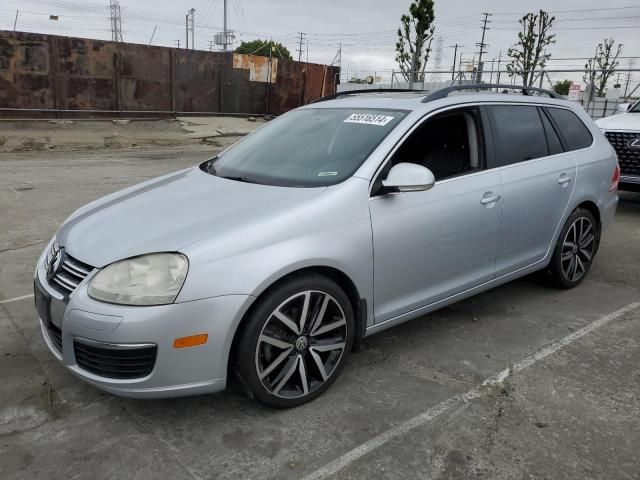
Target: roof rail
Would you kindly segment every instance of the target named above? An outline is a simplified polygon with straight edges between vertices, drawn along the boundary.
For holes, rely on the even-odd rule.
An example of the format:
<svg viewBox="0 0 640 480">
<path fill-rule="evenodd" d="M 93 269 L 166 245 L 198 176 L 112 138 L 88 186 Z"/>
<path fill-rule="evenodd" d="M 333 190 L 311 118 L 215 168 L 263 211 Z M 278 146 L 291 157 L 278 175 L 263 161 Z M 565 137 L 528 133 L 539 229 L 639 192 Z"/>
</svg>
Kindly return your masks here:
<svg viewBox="0 0 640 480">
<path fill-rule="evenodd" d="M 316 103 L 324 101 L 332 100 L 342 96 L 353 94 L 383 93 L 406 93 L 410 92 L 421 93 L 426 92 L 425 90 L 405 89 L 395 89 L 382 88 L 378 89 L 369 89 L 347 90 L 324 96 L 317 99 L 309 103 Z"/>
<path fill-rule="evenodd" d="M 426 103 L 432 101 L 445 98 L 452 92 L 462 90 L 482 90 L 491 88 L 515 90 L 521 90 L 523 95 L 530 95 L 530 92 L 535 92 L 547 94 L 551 98 L 560 99 L 564 98 L 553 91 L 535 87 L 504 84 L 464 84 L 462 85 L 455 85 L 437 90 L 425 97 L 422 101 L 422 103 Z"/>
</svg>

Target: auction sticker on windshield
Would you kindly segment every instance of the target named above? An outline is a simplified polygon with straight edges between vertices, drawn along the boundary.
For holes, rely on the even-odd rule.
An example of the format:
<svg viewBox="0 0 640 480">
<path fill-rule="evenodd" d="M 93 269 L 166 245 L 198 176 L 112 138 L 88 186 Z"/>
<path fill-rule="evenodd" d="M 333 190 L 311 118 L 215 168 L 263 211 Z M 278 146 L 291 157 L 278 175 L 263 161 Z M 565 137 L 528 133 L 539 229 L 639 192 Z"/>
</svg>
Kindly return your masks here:
<svg viewBox="0 0 640 480">
<path fill-rule="evenodd" d="M 347 119 L 345 119 L 343 123 L 354 123 L 372 125 L 385 126 L 395 118 L 391 116 L 380 115 L 376 114 L 352 113 Z"/>
</svg>

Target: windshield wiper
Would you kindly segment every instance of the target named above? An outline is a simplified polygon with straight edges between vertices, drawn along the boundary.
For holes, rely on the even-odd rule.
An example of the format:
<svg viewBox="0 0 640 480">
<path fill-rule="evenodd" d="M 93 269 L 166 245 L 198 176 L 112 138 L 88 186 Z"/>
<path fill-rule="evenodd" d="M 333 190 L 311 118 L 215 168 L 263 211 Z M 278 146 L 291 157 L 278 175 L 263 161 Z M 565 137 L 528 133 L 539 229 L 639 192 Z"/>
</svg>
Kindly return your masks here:
<svg viewBox="0 0 640 480">
<path fill-rule="evenodd" d="M 257 181 L 245 176 L 219 175 L 214 166 L 214 164 L 218 157 L 214 157 L 201 165 L 201 169 L 211 175 L 216 176 L 220 178 L 242 182 L 256 184 L 261 184 Z"/>
<path fill-rule="evenodd" d="M 256 181 L 244 176 L 219 176 L 219 178 L 222 178 L 237 181 L 247 183 L 258 184 L 260 183 Z"/>
</svg>

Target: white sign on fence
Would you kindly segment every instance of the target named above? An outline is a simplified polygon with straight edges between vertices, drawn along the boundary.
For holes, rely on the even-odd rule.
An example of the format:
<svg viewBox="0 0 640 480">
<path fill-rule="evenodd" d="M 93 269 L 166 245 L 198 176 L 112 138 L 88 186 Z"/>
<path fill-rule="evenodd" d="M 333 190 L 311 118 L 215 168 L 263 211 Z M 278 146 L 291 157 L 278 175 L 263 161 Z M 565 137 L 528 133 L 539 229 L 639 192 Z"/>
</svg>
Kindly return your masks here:
<svg viewBox="0 0 640 480">
<path fill-rule="evenodd" d="M 578 84 L 573 83 L 570 85 L 568 97 L 569 100 L 578 101 L 581 99 L 581 94 L 580 85 Z"/>
</svg>

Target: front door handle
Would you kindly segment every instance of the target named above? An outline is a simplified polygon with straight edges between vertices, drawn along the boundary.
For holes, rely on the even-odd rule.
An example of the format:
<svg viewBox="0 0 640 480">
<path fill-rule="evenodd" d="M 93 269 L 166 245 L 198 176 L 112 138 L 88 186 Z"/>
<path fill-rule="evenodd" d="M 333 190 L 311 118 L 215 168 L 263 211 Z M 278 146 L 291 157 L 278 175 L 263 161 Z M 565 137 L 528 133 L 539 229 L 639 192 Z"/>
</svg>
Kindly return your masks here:
<svg viewBox="0 0 640 480">
<path fill-rule="evenodd" d="M 501 196 L 492 192 L 489 192 L 485 193 L 480 202 L 483 205 L 489 205 L 495 203 L 499 200 L 500 200 Z"/>
<path fill-rule="evenodd" d="M 563 186 L 567 185 L 571 180 L 571 179 L 568 175 L 564 174 L 563 174 L 559 177 L 558 182 L 559 184 Z"/>
</svg>

